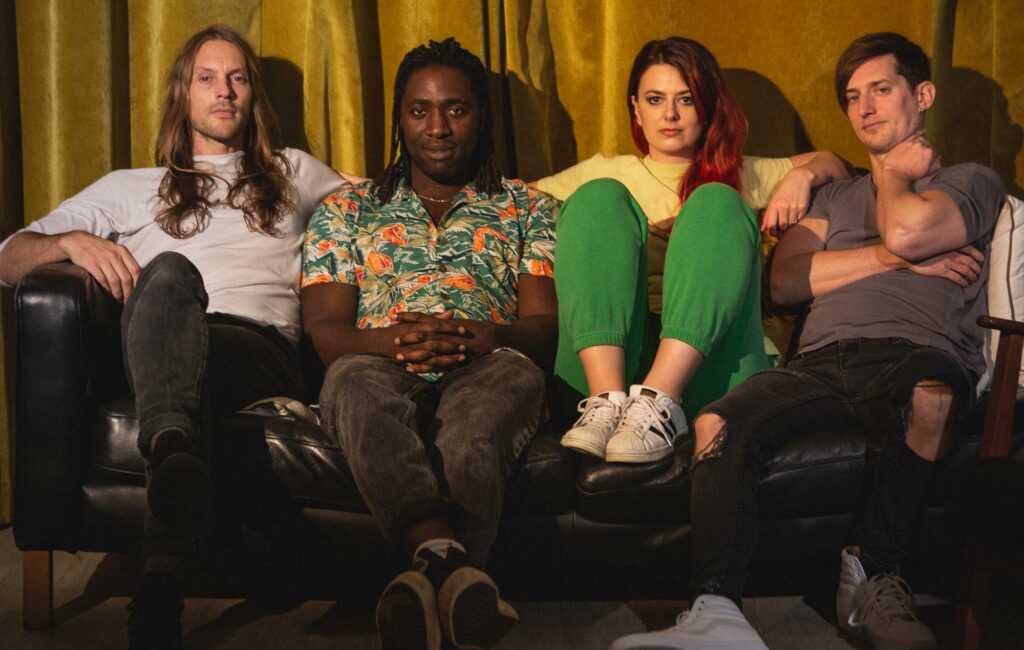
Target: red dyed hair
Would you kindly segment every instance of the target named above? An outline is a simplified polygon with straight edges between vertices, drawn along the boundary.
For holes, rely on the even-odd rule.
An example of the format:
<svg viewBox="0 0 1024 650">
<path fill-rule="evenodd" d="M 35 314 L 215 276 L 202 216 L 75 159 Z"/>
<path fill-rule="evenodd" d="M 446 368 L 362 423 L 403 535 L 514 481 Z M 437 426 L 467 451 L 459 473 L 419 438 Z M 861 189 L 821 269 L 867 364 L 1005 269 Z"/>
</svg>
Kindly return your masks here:
<svg viewBox="0 0 1024 650">
<path fill-rule="evenodd" d="M 644 155 L 648 154 L 650 147 L 637 120 L 632 100 L 637 97 L 640 79 L 649 67 L 656 64 L 669 64 L 678 71 L 692 94 L 698 119 L 704 124 L 704 130 L 695 148 L 695 154 L 678 190 L 682 202 L 698 187 L 708 182 L 720 182 L 741 191 L 739 173 L 742 164 L 742 149 L 748 133 L 748 122 L 738 102 L 725 84 L 719 64 L 709 50 L 696 41 L 680 37 L 672 37 L 646 43 L 634 60 L 629 79 L 626 99 L 630 118 L 632 139 Z"/>
</svg>

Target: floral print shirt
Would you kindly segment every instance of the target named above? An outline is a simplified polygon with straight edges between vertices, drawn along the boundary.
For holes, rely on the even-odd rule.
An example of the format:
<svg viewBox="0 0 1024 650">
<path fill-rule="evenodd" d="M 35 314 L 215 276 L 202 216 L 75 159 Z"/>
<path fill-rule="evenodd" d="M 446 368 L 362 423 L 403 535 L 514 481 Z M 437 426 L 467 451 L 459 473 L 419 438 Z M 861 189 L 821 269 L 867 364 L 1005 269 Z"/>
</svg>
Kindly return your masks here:
<svg viewBox="0 0 1024 650">
<path fill-rule="evenodd" d="M 516 319 L 518 279 L 521 273 L 552 278 L 555 242 L 553 215 L 557 202 L 547 194 L 529 189 L 522 181 L 503 179 L 504 192 L 493 195 L 478 192 L 472 182 L 460 191 L 437 226 L 412 190 L 402 181 L 389 203 L 379 203 L 374 194 L 375 186 L 371 180 L 329 196 L 310 218 L 304 246 L 301 287 L 328 281 L 359 286 L 357 325 L 360 329 L 390 327 L 400 312 L 440 313 L 452 309 L 456 318 L 492 321 L 505 324 Z"/>
</svg>

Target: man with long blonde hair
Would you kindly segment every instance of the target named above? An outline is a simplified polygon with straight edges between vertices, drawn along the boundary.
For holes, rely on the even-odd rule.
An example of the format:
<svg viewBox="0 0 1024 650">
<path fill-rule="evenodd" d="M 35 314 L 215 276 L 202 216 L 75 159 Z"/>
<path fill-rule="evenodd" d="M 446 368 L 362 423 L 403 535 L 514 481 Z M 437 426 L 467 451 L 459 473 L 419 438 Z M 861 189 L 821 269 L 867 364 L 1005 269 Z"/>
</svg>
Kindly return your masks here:
<svg viewBox="0 0 1024 650">
<path fill-rule="evenodd" d="M 124 359 L 139 422 L 138 447 L 146 461 L 148 508 L 145 523 L 146 570 L 128 621 L 132 648 L 181 647 L 183 553 L 201 547 L 213 515 L 212 481 L 208 465 L 211 423 L 253 401 L 272 395 L 302 396 L 303 386 L 298 362 L 300 246 L 309 216 L 322 199 L 345 184 L 340 175 L 302 151 L 274 148 L 275 120 L 262 83 L 257 55 L 241 35 L 228 27 L 212 26 L 194 35 L 182 47 L 171 69 L 156 150 L 156 167 L 112 172 L 0 244 L 0 281 L 12 286 L 37 264 L 67 260 L 87 270 L 97 283 L 124 304 L 121 326 Z"/>
</svg>

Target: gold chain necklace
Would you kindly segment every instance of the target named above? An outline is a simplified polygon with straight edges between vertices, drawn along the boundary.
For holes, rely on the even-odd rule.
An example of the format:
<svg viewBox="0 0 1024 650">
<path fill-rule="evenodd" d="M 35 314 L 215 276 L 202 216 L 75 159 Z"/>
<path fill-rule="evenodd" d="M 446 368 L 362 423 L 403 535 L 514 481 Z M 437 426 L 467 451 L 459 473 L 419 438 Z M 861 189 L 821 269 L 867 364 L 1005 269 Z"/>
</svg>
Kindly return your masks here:
<svg viewBox="0 0 1024 650">
<path fill-rule="evenodd" d="M 432 203 L 439 204 L 443 204 L 451 202 L 453 200 L 454 196 L 444 199 L 439 199 L 427 196 L 420 193 L 414 190 L 418 198 Z"/>
</svg>

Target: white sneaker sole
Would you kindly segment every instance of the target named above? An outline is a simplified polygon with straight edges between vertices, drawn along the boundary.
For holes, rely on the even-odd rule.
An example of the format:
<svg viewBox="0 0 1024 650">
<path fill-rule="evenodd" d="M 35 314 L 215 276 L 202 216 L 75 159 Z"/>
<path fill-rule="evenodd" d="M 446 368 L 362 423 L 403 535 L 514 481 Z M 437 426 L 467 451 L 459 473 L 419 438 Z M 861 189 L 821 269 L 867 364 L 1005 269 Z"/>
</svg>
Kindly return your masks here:
<svg viewBox="0 0 1024 650">
<path fill-rule="evenodd" d="M 605 457 L 606 462 L 631 463 L 644 463 L 656 461 L 666 457 L 672 453 L 674 449 L 673 447 L 668 447 L 662 449 L 652 450 L 644 452 L 618 451 L 610 451 L 606 450 Z"/>
<path fill-rule="evenodd" d="M 571 430 L 561 437 L 561 445 L 566 448 L 602 459 L 605 459 L 605 445 L 598 444 L 587 438 L 573 436 Z"/>
<path fill-rule="evenodd" d="M 655 632 L 630 635 L 619 639 L 612 643 L 608 650 L 768 650 L 767 646 L 761 642 L 728 640 L 713 640 L 689 638 L 672 638 L 665 632 L 659 633 Z"/>
</svg>

